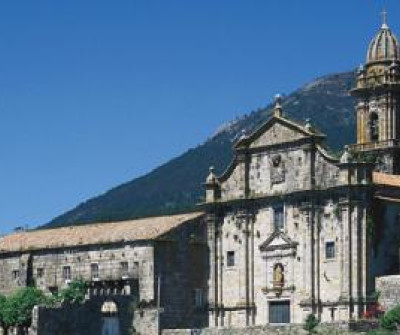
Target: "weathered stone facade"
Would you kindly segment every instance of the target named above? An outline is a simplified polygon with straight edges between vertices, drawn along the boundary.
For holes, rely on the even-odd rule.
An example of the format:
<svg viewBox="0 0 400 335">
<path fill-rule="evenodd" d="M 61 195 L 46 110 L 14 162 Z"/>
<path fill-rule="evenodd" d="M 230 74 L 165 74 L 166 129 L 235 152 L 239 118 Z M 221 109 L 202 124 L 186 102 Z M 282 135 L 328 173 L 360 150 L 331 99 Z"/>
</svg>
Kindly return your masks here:
<svg viewBox="0 0 400 335">
<path fill-rule="evenodd" d="M 205 206 L 207 213 L 209 244 L 212 265 L 209 284 L 210 326 L 239 326 L 262 325 L 268 323 L 302 323 L 307 315 L 313 312 L 326 322 L 359 317 L 364 307 L 356 302 L 365 300 L 368 293 L 367 270 L 366 258 L 360 255 L 368 255 L 366 229 L 367 211 L 371 204 L 372 166 L 366 163 L 351 163 L 346 160 L 345 153 L 341 162 L 327 154 L 322 145 L 323 136 L 307 125 L 303 126 L 284 118 L 278 103 L 273 117 L 251 136 L 243 138 L 236 144 L 236 158 L 225 174 L 218 178 L 211 173 L 207 183 L 207 202 Z M 270 311 L 274 309 L 278 313 L 286 314 L 282 320 Z"/>
<path fill-rule="evenodd" d="M 147 329 L 147 335 L 152 328 L 157 335 L 160 328 L 176 328 L 203 327 L 207 325 L 207 316 L 204 308 L 207 294 L 208 258 L 205 227 L 202 212 L 175 216 L 146 219 L 142 222 L 126 222 L 46 230 L 31 232 L 23 232 L 7 236 L 0 240 L 0 292 L 8 294 L 21 287 L 34 284 L 50 293 L 66 287 L 71 280 L 80 279 L 89 282 L 90 286 L 85 304 L 68 313 L 63 309 L 40 309 L 41 318 L 38 324 L 42 329 L 41 334 L 50 334 L 56 328 L 66 324 L 74 329 L 70 334 L 97 334 L 102 324 L 102 303 L 109 301 L 115 303 L 118 310 L 118 322 L 122 334 L 129 334 L 131 327 Z M 61 236 L 67 238 L 69 233 L 71 240 L 58 244 L 57 238 Z M 89 322 L 91 327 L 81 327 L 82 323 Z M 45 238 L 47 247 L 41 247 L 40 244 Z M 54 322 L 44 322 L 49 316 Z M 150 326 L 150 320 L 158 321 Z"/>
<path fill-rule="evenodd" d="M 78 278 L 90 282 L 89 298 L 83 305 L 70 310 L 38 307 L 32 328 L 33 334 L 67 333 L 77 335 L 96 334 L 108 327 L 116 334 L 128 334 L 133 328 L 141 334 L 249 334 L 276 333 L 299 334 L 303 332 L 300 327 L 270 328 L 287 324 L 301 324 L 311 312 L 322 322 L 338 325 L 361 319 L 376 295 L 375 278 L 378 290 L 382 291 L 381 301 L 385 308 L 393 307 L 400 293 L 399 277 L 386 277 L 399 273 L 400 221 L 400 57 L 397 40 L 384 23 L 368 50 L 367 65 L 358 71 L 356 88 L 351 92 L 357 98 L 357 143 L 345 149 L 339 159 L 329 154 L 324 147 L 324 136 L 308 123 L 297 123 L 285 117 L 280 98 L 276 101 L 273 116 L 251 135 L 241 137 L 234 145 L 235 159 L 221 176 L 216 176 L 211 168 L 206 181 L 206 200 L 200 207 L 204 212 L 123 222 L 13 234 L 0 239 L 0 292 L 7 294 L 27 285 L 36 285 L 50 293 L 67 286 L 70 281 Z"/>
<path fill-rule="evenodd" d="M 390 274 L 399 270 L 398 248 L 400 244 L 399 215 L 400 211 L 398 178 L 400 162 L 399 152 L 400 128 L 399 116 L 400 59 L 397 41 L 385 22 L 368 49 L 367 66 L 359 70 L 356 87 L 352 92 L 357 99 L 357 144 L 345 149 L 339 160 L 327 154 L 323 144 L 324 135 L 315 130 L 310 123 L 301 124 L 285 118 L 280 99 L 277 100 L 273 116 L 251 135 L 241 137 L 235 145 L 235 159 L 223 175 L 217 177 L 211 170 L 206 183 L 206 201 L 203 207 L 207 214 L 209 248 L 211 260 L 209 287 L 209 321 L 211 327 L 246 327 L 265 324 L 302 323 L 308 314 L 313 313 L 323 322 L 359 320 L 372 301 L 375 277 Z"/>
<path fill-rule="evenodd" d="M 400 275 L 394 275 L 388 276 L 380 277 L 376 279 L 376 287 L 378 294 L 379 298 L 379 302 L 383 310 L 387 311 L 399 305 L 400 303 Z"/>
</svg>

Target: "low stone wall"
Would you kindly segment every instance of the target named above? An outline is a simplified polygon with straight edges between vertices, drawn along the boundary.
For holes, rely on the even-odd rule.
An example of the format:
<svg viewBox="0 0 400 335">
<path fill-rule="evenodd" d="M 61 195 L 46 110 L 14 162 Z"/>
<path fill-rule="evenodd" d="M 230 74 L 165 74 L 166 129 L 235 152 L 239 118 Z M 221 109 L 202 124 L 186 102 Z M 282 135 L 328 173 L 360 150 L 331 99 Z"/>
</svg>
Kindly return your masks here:
<svg viewBox="0 0 400 335">
<path fill-rule="evenodd" d="M 193 330 L 184 329 L 168 330 L 163 330 L 162 335 L 263 335 L 267 334 L 272 335 L 304 335 L 309 334 L 300 327 L 296 326 L 284 327 L 277 327 L 265 326 L 263 327 L 234 328 L 224 328 L 212 329 L 212 328 Z"/>
<path fill-rule="evenodd" d="M 36 306 L 32 312 L 32 324 L 30 328 L 29 335 L 86 335 L 101 334 L 104 320 L 101 309 L 104 302 L 110 298 L 106 296 L 97 296 L 91 298 L 80 305 L 68 305 L 52 308 L 41 306 Z M 112 299 L 118 306 L 118 322 L 121 335 L 129 335 L 132 333 L 134 308 L 133 307 L 133 298 L 130 296 L 113 296 Z"/>
<path fill-rule="evenodd" d="M 385 311 L 389 310 L 400 304 L 400 275 L 394 275 L 390 276 L 387 276 L 376 278 L 376 290 L 380 293 L 379 298 L 379 302 L 382 307 Z"/>
<path fill-rule="evenodd" d="M 292 325 L 284 327 L 272 326 L 263 326 L 243 328 L 223 328 L 213 329 L 209 328 L 205 329 L 168 329 L 162 331 L 162 335 L 268 335 L 309 335 L 309 332 L 305 331 L 302 325 Z M 315 334 L 324 335 L 328 335 L 337 334 L 335 335 L 347 334 L 358 335 L 365 334 L 365 332 L 349 331 L 349 327 L 344 324 L 324 324 L 318 326 L 315 330 Z"/>
<path fill-rule="evenodd" d="M 139 309 L 134 312 L 134 317 L 133 324 L 136 334 L 141 335 L 159 335 L 160 329 L 160 310 L 157 308 L 146 308 L 144 309 Z"/>
</svg>

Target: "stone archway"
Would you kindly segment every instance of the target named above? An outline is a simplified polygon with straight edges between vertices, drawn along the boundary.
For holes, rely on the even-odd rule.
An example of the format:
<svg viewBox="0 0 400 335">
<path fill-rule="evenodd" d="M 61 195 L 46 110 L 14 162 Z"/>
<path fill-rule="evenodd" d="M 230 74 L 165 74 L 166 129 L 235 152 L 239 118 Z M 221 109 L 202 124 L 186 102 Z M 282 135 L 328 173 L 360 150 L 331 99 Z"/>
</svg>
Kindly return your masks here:
<svg viewBox="0 0 400 335">
<path fill-rule="evenodd" d="M 112 300 L 108 300 L 103 303 L 103 304 L 101 308 L 102 320 L 102 328 L 101 335 L 120 335 L 120 326 L 118 314 L 118 308 L 116 303 Z"/>
</svg>

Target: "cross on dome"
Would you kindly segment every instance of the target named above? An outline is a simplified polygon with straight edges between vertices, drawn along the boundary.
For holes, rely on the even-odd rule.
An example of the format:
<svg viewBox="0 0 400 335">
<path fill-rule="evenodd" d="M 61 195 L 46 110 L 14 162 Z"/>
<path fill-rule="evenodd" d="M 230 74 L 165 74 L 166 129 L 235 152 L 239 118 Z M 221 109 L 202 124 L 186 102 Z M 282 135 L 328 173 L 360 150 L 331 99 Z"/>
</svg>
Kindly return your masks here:
<svg viewBox="0 0 400 335">
<path fill-rule="evenodd" d="M 387 20 L 387 11 L 385 7 L 384 7 L 381 14 L 382 16 L 382 29 L 388 29 Z"/>
</svg>

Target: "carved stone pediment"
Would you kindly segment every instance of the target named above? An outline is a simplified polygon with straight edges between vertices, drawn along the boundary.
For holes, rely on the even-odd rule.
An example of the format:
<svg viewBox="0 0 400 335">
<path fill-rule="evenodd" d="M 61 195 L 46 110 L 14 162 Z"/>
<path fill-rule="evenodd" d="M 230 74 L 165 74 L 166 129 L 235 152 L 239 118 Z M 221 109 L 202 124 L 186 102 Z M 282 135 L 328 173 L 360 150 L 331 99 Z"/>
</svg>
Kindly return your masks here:
<svg viewBox="0 0 400 335">
<path fill-rule="evenodd" d="M 272 251 L 276 250 L 295 249 L 297 248 L 298 242 L 293 241 L 293 240 L 282 231 L 278 230 L 276 230 L 267 240 L 262 243 L 259 247 L 261 251 Z"/>
</svg>

